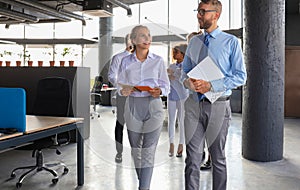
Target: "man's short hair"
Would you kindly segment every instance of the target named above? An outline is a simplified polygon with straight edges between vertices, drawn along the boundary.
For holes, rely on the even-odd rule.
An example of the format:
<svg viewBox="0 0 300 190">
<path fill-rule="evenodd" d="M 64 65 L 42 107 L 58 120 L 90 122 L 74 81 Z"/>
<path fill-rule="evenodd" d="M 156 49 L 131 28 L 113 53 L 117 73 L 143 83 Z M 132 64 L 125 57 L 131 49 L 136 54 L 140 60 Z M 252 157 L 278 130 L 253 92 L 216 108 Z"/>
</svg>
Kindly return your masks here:
<svg viewBox="0 0 300 190">
<path fill-rule="evenodd" d="M 210 4 L 214 6 L 217 11 L 217 12 L 221 14 L 222 10 L 222 3 L 218 0 L 201 0 L 202 3 L 206 4 Z"/>
</svg>

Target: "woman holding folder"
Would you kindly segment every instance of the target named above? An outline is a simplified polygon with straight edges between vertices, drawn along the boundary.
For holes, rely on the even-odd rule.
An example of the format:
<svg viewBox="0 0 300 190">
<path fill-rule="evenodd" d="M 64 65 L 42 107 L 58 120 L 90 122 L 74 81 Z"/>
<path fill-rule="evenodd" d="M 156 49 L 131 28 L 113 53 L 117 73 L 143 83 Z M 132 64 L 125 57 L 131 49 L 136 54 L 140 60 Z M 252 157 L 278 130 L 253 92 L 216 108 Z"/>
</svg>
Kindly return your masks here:
<svg viewBox="0 0 300 190">
<path fill-rule="evenodd" d="M 118 83 L 121 84 L 118 90 L 121 96 L 128 96 L 125 106 L 124 116 L 127 127 L 129 141 L 139 183 L 139 189 L 142 190 L 150 189 L 151 177 L 152 177 L 156 147 L 158 142 L 164 119 L 164 113 L 162 103 L 160 96 L 161 94 L 166 96 L 169 92 L 170 86 L 168 76 L 164 62 L 161 57 L 150 52 L 149 49 L 152 39 L 148 27 L 141 25 L 139 25 L 133 28 L 130 36 L 131 40 L 134 45 L 135 51 L 130 55 L 123 58 L 119 71 Z"/>
</svg>

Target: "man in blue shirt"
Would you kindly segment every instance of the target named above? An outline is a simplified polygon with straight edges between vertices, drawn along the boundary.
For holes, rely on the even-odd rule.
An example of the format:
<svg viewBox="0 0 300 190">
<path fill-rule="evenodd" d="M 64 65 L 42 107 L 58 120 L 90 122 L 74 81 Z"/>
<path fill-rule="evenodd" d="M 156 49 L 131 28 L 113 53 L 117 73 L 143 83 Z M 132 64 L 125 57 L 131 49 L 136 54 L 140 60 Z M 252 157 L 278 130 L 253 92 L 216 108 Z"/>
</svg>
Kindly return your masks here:
<svg viewBox="0 0 300 190">
<path fill-rule="evenodd" d="M 198 190 L 200 185 L 200 166 L 202 159 L 204 138 L 206 138 L 211 156 L 213 168 L 212 174 L 213 176 L 213 190 L 225 190 L 227 182 L 227 175 L 225 151 L 225 146 L 229 123 L 231 117 L 230 100 L 231 90 L 246 83 L 246 70 L 243 60 L 243 56 L 241 48 L 237 38 L 232 35 L 222 32 L 217 23 L 222 11 L 222 5 L 220 1 L 216 0 L 202 0 L 199 4 L 197 18 L 201 29 L 204 29 L 204 33 L 193 37 L 190 42 L 187 49 L 186 55 L 183 62 L 184 82 L 185 87 L 190 90 L 190 94 L 185 103 L 185 126 L 186 148 L 187 154 L 185 172 L 185 190 Z M 208 55 L 224 75 L 224 77 L 220 79 L 209 81 L 201 80 L 203 79 L 188 78 L 187 73 L 190 71 Z M 208 92 L 217 93 L 221 92 L 222 96 L 212 103 L 204 95 Z"/>
</svg>

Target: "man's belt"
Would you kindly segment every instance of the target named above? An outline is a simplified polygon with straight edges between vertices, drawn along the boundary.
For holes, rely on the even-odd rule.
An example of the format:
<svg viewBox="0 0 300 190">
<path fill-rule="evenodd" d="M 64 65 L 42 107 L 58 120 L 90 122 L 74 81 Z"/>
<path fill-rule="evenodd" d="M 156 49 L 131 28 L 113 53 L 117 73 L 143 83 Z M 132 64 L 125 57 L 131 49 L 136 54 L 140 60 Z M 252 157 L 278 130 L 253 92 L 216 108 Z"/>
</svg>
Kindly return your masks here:
<svg viewBox="0 0 300 190">
<path fill-rule="evenodd" d="M 225 101 L 230 100 L 230 96 L 221 96 L 223 97 L 219 97 L 216 101 Z M 201 100 L 202 101 L 206 101 L 210 102 L 206 97 Z"/>
</svg>

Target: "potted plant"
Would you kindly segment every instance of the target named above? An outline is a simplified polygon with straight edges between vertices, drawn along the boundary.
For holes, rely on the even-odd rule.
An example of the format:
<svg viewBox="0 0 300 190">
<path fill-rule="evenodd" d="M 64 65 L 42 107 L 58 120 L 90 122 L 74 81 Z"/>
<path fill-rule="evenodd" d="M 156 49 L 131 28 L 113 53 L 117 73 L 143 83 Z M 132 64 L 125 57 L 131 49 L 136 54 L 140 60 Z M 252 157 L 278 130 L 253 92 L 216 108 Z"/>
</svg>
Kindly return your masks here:
<svg viewBox="0 0 300 190">
<path fill-rule="evenodd" d="M 2 65 L 3 61 L 1 59 L 0 62 L 0 68 Z M 4 54 L 3 56 L 3 53 L 0 53 L 0 57 L 3 58 Z"/>
<path fill-rule="evenodd" d="M 69 60 L 69 66 L 72 67 L 74 66 L 74 60 Z M 79 56 L 77 55 L 79 54 L 75 53 L 74 49 L 70 54 L 74 56 L 75 57 Z"/>
<path fill-rule="evenodd" d="M 12 54 L 12 52 L 4 50 L 4 54 L 6 57 L 10 57 Z M 6 60 L 5 62 L 7 67 L 9 67 L 11 63 L 11 61 L 10 60 Z"/>
<path fill-rule="evenodd" d="M 65 47 L 62 52 L 61 54 L 64 59 L 65 57 L 65 56 L 71 53 L 71 47 Z M 63 61 L 60 61 L 60 65 L 62 68 L 65 64 L 65 60 L 61 60 Z"/>
<path fill-rule="evenodd" d="M 17 53 L 17 54 L 19 58 L 19 60 L 16 60 L 16 66 L 19 67 L 21 66 L 22 61 L 21 60 L 23 56 L 23 54 L 21 53 Z"/>
<path fill-rule="evenodd" d="M 69 48 L 70 61 L 69 59 L 68 63 L 69 61 L 69 66 L 72 67 L 74 66 L 74 60 L 72 59 L 71 58 L 79 56 L 77 55 L 79 54 L 75 53 L 75 49 L 71 48 Z"/>
<path fill-rule="evenodd" d="M 38 66 L 41 67 L 43 66 L 43 61 L 41 60 L 38 61 Z"/>
<path fill-rule="evenodd" d="M 49 48 L 45 48 L 45 51 L 43 53 L 44 55 L 48 55 L 50 58 L 49 62 L 50 66 L 51 67 L 55 66 L 55 61 L 53 59 L 55 58 L 52 56 L 56 54 L 56 52 Z"/>
<path fill-rule="evenodd" d="M 23 54 L 25 62 L 29 63 L 28 64 L 28 67 L 32 67 L 33 63 L 34 62 L 30 60 L 31 56 L 27 50 L 24 52 L 24 56 Z"/>
</svg>

